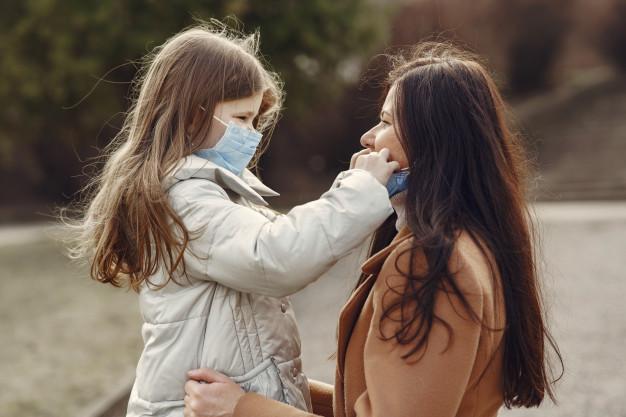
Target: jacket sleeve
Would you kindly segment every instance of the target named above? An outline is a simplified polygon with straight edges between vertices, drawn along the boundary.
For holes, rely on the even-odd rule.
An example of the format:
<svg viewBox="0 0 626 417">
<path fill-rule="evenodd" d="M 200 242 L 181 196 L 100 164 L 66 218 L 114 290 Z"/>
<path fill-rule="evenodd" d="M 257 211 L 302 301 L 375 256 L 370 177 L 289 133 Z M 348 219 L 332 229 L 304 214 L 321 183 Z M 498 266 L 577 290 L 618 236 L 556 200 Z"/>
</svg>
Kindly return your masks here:
<svg viewBox="0 0 626 417">
<path fill-rule="evenodd" d="M 219 186 L 207 180 L 195 180 L 194 192 L 179 193 L 186 200 L 177 210 L 188 230 L 197 232 L 188 246 L 192 256 L 186 256 L 185 261 L 186 266 L 194 276 L 213 281 L 242 292 L 250 292 L 277 297 L 289 295 L 296 292 L 315 280 L 336 262 L 365 240 L 393 211 L 385 188 L 369 173 L 363 170 L 353 169 L 340 174 L 331 188 L 317 200 L 295 207 L 286 214 L 270 219 L 251 208 L 233 203 Z"/>
<path fill-rule="evenodd" d="M 385 263 L 373 291 L 374 311 L 364 350 L 364 367 L 366 390 L 356 401 L 354 409 L 358 417 L 454 417 L 467 387 L 478 349 L 481 325 L 472 320 L 456 296 L 442 291 L 436 296 L 434 310 L 436 315 L 448 323 L 453 332 L 453 338 L 449 340 L 447 331 L 442 324 L 435 322 L 428 337 L 427 346 L 408 359 L 402 359 L 403 355 L 409 352 L 411 345 L 399 345 L 394 338 L 385 342 L 380 336 L 380 319 L 383 313 L 383 299 L 386 306 L 400 298 L 396 292 L 387 292 L 388 286 L 402 289 L 407 279 L 398 274 L 394 264 L 397 256 L 390 256 Z M 478 284 L 472 285 L 464 276 L 457 276 L 457 280 L 468 281 L 462 290 L 474 312 L 481 318 L 482 300 Z M 399 327 L 399 313 L 391 313 L 392 320 L 387 319 L 381 326 L 385 337 L 393 336 Z M 398 265 L 409 265 L 401 260 Z"/>
</svg>

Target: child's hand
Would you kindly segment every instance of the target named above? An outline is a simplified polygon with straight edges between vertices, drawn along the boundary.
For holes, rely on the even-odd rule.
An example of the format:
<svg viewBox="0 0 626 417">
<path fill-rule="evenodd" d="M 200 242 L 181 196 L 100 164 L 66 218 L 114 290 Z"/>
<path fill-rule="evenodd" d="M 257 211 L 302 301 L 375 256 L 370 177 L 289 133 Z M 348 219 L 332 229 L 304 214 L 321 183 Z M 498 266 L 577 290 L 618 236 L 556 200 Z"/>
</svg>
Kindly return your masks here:
<svg viewBox="0 0 626 417">
<path fill-rule="evenodd" d="M 184 414 L 185 417 L 215 417 L 220 416 L 225 417 L 232 416 L 238 401 L 245 393 L 240 386 L 235 383 L 228 377 L 211 369 L 203 368 L 190 371 L 187 374 L 189 379 L 185 385 L 185 396 L 184 401 L 185 405 Z"/>
<path fill-rule="evenodd" d="M 390 153 L 389 149 L 384 148 L 379 152 L 367 152 L 362 151 L 354 155 L 356 156 L 354 163 L 354 168 L 366 170 L 376 178 L 382 185 L 386 185 L 390 177 L 394 171 L 400 168 L 399 162 L 394 161 L 388 161 Z"/>
<path fill-rule="evenodd" d="M 362 155 L 366 155 L 370 153 L 371 151 L 370 149 L 366 148 L 352 155 L 349 168 L 351 169 L 355 168 L 355 164 L 358 157 Z"/>
</svg>

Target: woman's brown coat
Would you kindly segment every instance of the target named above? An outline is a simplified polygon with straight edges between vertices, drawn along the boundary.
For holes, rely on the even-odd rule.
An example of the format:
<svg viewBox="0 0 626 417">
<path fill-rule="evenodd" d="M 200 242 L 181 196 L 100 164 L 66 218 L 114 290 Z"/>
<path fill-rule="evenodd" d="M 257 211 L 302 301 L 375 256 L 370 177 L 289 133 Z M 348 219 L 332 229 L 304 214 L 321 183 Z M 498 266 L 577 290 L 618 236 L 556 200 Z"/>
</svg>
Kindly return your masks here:
<svg viewBox="0 0 626 417">
<path fill-rule="evenodd" d="M 362 269 L 369 276 L 356 290 L 342 310 L 339 323 L 337 365 L 334 395 L 331 386 L 311 381 L 311 391 L 315 415 L 341 417 L 403 417 L 407 416 L 444 417 L 462 416 L 481 417 L 495 416 L 503 402 L 502 372 L 503 360 L 502 330 L 505 323 L 504 306 L 498 277 L 493 277 L 489 262 L 472 239 L 465 233 L 460 234 L 450 261 L 450 268 L 455 274 L 456 282 L 482 324 L 473 319 L 463 306 L 457 296 L 442 290 L 436 298 L 434 310 L 436 315 L 446 321 L 453 331 L 451 339 L 444 325 L 435 323 L 429 335 L 427 346 L 408 359 L 401 358 L 412 346 L 381 339 L 381 329 L 385 336 L 393 336 L 398 327 L 399 312 L 394 313 L 380 326 L 383 309 L 399 296 L 388 288 L 404 288 L 407 279 L 397 270 L 408 271 L 412 238 L 409 228 L 403 228 L 390 245 L 366 261 Z M 234 413 L 234 417 L 309 417 L 314 415 L 249 392 L 240 399 Z M 416 272 L 425 270 L 425 259 L 420 251 L 413 261 Z"/>
</svg>

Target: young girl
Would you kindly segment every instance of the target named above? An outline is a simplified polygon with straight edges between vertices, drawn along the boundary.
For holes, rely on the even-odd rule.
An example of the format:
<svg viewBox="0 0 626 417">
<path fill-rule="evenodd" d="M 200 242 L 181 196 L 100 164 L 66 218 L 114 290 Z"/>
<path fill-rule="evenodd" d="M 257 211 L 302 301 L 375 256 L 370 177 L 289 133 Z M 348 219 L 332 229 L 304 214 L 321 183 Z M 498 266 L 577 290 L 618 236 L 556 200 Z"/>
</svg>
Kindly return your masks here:
<svg viewBox="0 0 626 417">
<path fill-rule="evenodd" d="M 256 59 L 258 36 L 242 37 L 205 27 L 193 27 L 174 36 L 152 54 L 137 84 L 138 93 L 120 134 L 112 144 L 104 170 L 92 185 L 85 213 L 76 226 L 78 233 L 72 255 L 91 259 L 91 275 L 96 280 L 116 286 L 126 285 L 138 292 L 144 324 L 142 330 L 144 344 L 128 408 L 128 416 L 183 416 L 185 372 L 198 367 L 212 367 L 232 377 L 242 388 L 305 410 L 311 410 L 307 380 L 302 371 L 299 336 L 289 296 L 315 280 L 340 258 L 349 253 L 375 231 L 393 211 L 384 185 L 398 164 L 388 161 L 388 150 L 353 156 L 353 168 L 340 174 L 332 186 L 319 200 L 295 208 L 284 216 L 267 209 L 264 197 L 277 195 L 246 169 L 256 153 L 262 134 L 274 128 L 283 97 L 277 79 Z"/>
</svg>

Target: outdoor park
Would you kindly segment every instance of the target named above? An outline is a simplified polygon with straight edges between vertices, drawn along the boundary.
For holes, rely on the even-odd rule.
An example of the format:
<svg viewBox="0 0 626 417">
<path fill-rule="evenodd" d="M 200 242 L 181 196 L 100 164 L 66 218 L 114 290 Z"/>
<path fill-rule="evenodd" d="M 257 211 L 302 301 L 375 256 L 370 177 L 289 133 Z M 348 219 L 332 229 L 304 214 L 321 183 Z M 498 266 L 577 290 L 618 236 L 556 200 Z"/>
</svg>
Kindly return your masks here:
<svg viewBox="0 0 626 417">
<path fill-rule="evenodd" d="M 557 405 L 548 400 L 538 409 L 501 410 L 501 416 L 626 417 L 626 302 L 626 36 L 626 0 L 584 0 L 388 1 L 359 0 L 271 1 L 99 1 L 71 2 L 37 0 L 28 2 L 4 2 L 0 7 L 0 101 L 4 107 L 0 115 L 0 334 L 0 417 L 123 416 L 142 345 L 139 307 L 136 293 L 91 281 L 88 267 L 69 261 L 56 211 L 76 201 L 80 189 L 102 165 L 96 158 L 121 126 L 132 81 L 142 56 L 196 19 L 219 19 L 245 32 L 259 31 L 264 58 L 284 81 L 287 94 L 283 115 L 258 168 L 261 179 L 282 195 L 271 200 L 272 207 L 282 211 L 319 197 L 360 147 L 358 138 L 377 120 L 381 94 L 380 81 L 386 70 L 381 55 L 425 39 L 447 40 L 478 53 L 494 75 L 510 107 L 510 119 L 525 140 L 534 171 L 528 192 L 539 234 L 539 263 L 549 324 L 563 354 L 564 372 L 556 387 Z M 337 317 L 348 297 L 367 249 L 364 245 L 332 268 L 315 283 L 292 297 L 301 333 L 304 371 L 309 377 L 332 383 L 334 378 Z"/>
</svg>

